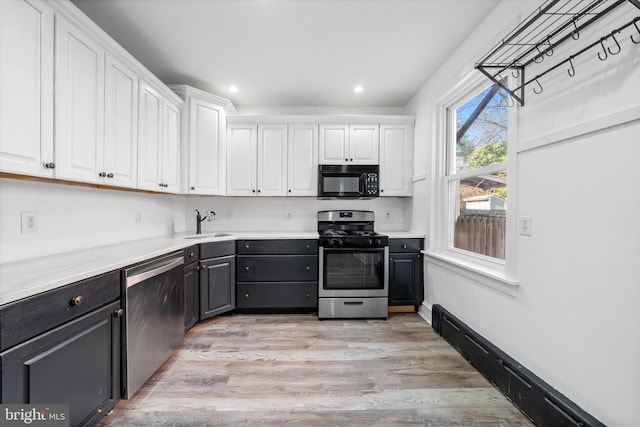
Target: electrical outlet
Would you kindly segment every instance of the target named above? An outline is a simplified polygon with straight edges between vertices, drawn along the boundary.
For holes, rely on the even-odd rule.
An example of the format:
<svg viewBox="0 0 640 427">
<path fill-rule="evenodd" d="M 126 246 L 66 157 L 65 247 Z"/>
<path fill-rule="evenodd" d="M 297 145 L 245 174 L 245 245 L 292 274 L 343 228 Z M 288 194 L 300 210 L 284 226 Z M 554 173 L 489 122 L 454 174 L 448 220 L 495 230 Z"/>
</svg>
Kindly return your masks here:
<svg viewBox="0 0 640 427">
<path fill-rule="evenodd" d="M 532 231 L 533 225 L 531 216 L 520 216 L 519 229 L 520 236 L 521 235 L 531 236 L 532 235 Z"/>
<path fill-rule="evenodd" d="M 226 217 L 229 221 L 233 216 L 233 210 L 227 210 L 226 213 Z"/>
<path fill-rule="evenodd" d="M 137 223 L 141 223 L 142 221 L 142 213 L 140 212 L 136 212 L 135 221 Z"/>
<path fill-rule="evenodd" d="M 292 216 L 292 212 L 290 211 L 286 211 L 285 213 L 285 217 L 287 220 L 291 220 Z"/>
<path fill-rule="evenodd" d="M 391 218 L 391 213 L 388 211 L 386 211 L 385 214 L 385 220 L 389 221 Z"/>
<path fill-rule="evenodd" d="M 38 218 L 38 211 L 21 211 L 21 234 L 34 234 L 38 232 L 38 227 L 39 223 Z"/>
</svg>

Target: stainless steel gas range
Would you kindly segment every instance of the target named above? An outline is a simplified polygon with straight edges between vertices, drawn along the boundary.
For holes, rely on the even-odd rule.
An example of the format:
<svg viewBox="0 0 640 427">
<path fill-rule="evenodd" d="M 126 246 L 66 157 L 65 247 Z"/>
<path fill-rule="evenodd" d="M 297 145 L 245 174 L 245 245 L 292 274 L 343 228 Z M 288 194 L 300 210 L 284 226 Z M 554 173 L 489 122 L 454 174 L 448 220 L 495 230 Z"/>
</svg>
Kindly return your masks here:
<svg viewBox="0 0 640 427">
<path fill-rule="evenodd" d="M 340 318 L 387 318 L 389 270 L 388 237 L 374 232 L 374 211 L 318 211 L 319 253 L 319 292 L 318 315 L 319 319 Z"/>
</svg>

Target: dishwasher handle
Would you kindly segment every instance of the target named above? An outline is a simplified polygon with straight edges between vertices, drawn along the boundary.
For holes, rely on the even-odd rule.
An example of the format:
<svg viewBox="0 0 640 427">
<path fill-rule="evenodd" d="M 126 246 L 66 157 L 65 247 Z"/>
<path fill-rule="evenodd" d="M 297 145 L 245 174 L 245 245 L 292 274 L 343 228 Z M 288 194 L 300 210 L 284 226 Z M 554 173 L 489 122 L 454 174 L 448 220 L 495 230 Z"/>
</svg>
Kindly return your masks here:
<svg viewBox="0 0 640 427">
<path fill-rule="evenodd" d="M 125 283 L 127 288 L 131 287 L 150 278 L 160 275 L 179 266 L 184 265 L 184 255 L 180 252 L 134 267 L 125 271 Z"/>
</svg>

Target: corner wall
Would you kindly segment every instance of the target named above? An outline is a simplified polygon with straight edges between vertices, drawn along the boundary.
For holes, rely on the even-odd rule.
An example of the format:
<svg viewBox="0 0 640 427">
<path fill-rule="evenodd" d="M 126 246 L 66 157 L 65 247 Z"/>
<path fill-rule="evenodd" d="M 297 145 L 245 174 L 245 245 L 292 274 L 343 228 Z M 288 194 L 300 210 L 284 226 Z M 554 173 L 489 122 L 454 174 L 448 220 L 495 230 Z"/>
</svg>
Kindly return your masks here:
<svg viewBox="0 0 640 427">
<path fill-rule="evenodd" d="M 640 191 L 636 188 L 640 182 L 640 47 L 628 40 L 633 31 L 628 30 L 619 35 L 622 52 L 603 61 L 597 59 L 597 48 L 574 60 L 576 75 L 572 80 L 562 68 L 542 79 L 543 93 L 535 96 L 528 88 L 526 105 L 518 110 L 516 187 L 518 205 L 508 211 L 510 215 L 527 215 L 533 218 L 533 236 L 517 236 L 515 244 L 517 277 L 521 285 L 514 296 L 507 296 L 445 268 L 426 263 L 424 313 L 435 303 L 440 304 L 606 425 L 640 426 L 640 364 L 640 311 L 637 307 L 640 296 Z M 539 2 L 503 2 L 424 86 L 407 107 L 407 114 L 416 114 L 416 171 L 427 176 L 427 185 L 414 185 L 415 197 L 428 198 L 430 209 L 437 209 L 431 196 L 433 189 L 434 140 L 436 100 L 471 71 L 474 62 L 523 17 L 539 6 Z M 634 15 L 597 24 L 596 32 L 605 34 L 616 26 L 629 21 Z M 436 231 L 429 215 L 414 204 L 413 220 L 425 221 L 428 234 Z"/>
</svg>

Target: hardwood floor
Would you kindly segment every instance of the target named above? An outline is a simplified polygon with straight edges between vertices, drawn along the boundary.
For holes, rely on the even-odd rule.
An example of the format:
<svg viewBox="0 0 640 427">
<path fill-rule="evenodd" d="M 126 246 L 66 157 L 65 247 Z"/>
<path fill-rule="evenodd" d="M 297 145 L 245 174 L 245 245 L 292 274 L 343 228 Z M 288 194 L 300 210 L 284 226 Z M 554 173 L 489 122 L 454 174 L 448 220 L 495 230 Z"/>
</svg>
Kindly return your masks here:
<svg viewBox="0 0 640 427">
<path fill-rule="evenodd" d="M 222 316 L 199 323 L 185 337 L 184 345 L 159 370 L 131 400 L 122 400 L 100 426 L 312 426 L 533 426 L 528 419 L 442 339 L 415 313 L 395 313 L 386 320 L 318 320 L 315 315 L 236 315 Z"/>
</svg>

